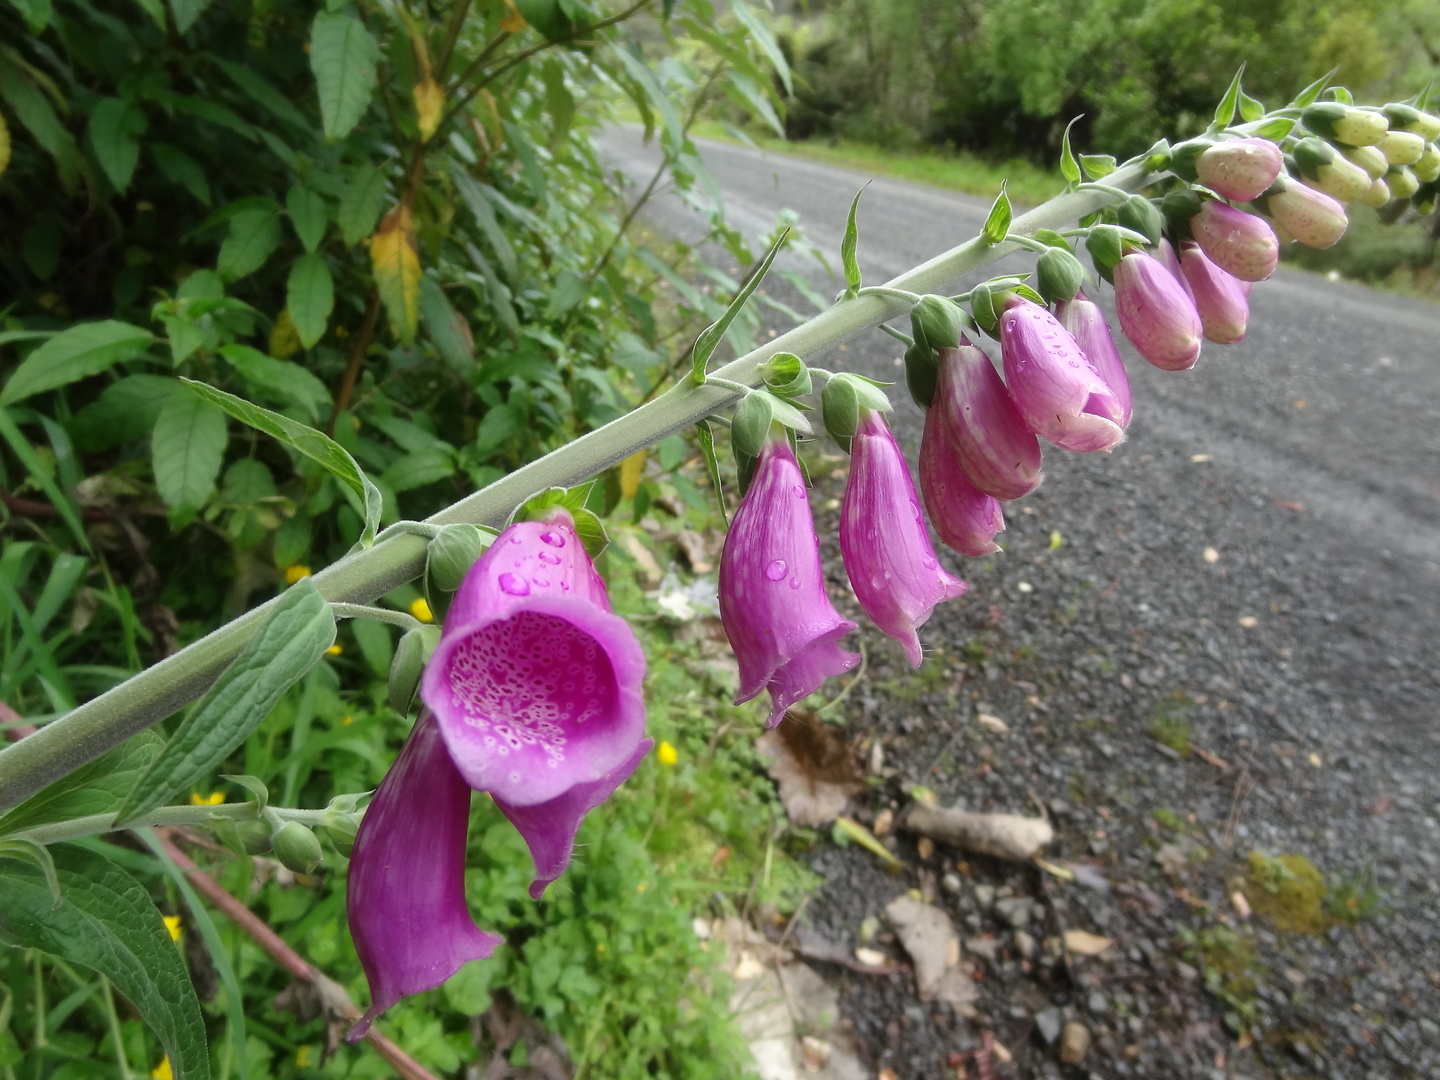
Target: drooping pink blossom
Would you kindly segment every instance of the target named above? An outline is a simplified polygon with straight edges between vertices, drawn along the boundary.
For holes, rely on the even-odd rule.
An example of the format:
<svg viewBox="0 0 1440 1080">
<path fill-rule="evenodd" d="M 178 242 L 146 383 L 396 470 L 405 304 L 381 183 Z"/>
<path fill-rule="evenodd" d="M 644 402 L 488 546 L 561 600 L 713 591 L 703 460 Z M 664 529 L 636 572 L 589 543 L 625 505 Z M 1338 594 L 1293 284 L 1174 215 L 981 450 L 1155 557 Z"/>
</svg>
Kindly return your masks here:
<svg viewBox="0 0 1440 1080">
<path fill-rule="evenodd" d="M 1186 287 L 1158 260 L 1143 252 L 1135 252 L 1125 256 L 1115 268 L 1114 277 L 1117 313 L 1122 331 L 1144 358 L 1161 369 L 1175 371 L 1189 370 L 1198 360 L 1203 333 L 1201 321 Z"/>
<path fill-rule="evenodd" d="M 1057 303 L 1056 317 L 1064 328 L 1070 333 L 1097 373 L 1114 394 L 1120 406 L 1119 425 L 1122 429 L 1127 428 L 1132 415 L 1132 394 L 1127 373 L 1102 310 L 1081 290 L 1072 301 Z"/>
<path fill-rule="evenodd" d="M 1196 158 L 1195 167 L 1199 182 L 1225 198 L 1243 202 L 1252 200 L 1269 188 L 1279 174 L 1285 160 L 1279 146 L 1267 140 L 1258 138 L 1242 138 L 1222 141 L 1210 146 Z"/>
<path fill-rule="evenodd" d="M 988 356 L 962 336 L 958 348 L 942 348 L 937 352 L 938 374 L 935 393 L 926 423 L 927 429 L 942 418 L 959 464 L 975 489 L 999 499 L 1016 499 L 1032 492 L 1041 480 L 1041 449 L 1037 438 L 1024 421 L 1007 388 Z"/>
<path fill-rule="evenodd" d="M 1214 265 L 1195 243 L 1187 243 L 1182 246 L 1181 259 L 1183 270 L 1190 285 L 1207 340 L 1221 344 L 1238 343 L 1244 336 L 1248 320 L 1248 301 L 1244 284 Z"/>
<path fill-rule="evenodd" d="M 1273 274 L 1278 262 L 1279 242 L 1273 228 L 1262 218 L 1215 200 L 1206 200 L 1196 214 L 1188 220 L 1194 238 L 1212 262 L 1238 279 L 1250 282 L 1265 280 Z"/>
<path fill-rule="evenodd" d="M 930 523 L 947 546 L 964 555 L 976 557 L 1000 550 L 993 538 L 1005 527 L 1003 514 L 998 500 L 975 487 L 961 466 L 947 417 L 939 407 L 939 393 L 926 416 L 919 458 L 919 481 Z"/>
</svg>

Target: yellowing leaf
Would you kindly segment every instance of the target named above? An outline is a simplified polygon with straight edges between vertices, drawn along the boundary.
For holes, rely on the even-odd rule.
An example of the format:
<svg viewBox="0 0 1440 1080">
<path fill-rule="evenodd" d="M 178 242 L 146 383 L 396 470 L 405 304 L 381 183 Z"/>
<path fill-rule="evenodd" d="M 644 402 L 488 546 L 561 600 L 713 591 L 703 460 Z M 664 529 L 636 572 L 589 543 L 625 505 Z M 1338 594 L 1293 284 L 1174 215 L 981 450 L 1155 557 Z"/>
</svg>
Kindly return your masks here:
<svg viewBox="0 0 1440 1080">
<path fill-rule="evenodd" d="M 632 499 L 636 494 L 640 484 L 647 453 L 642 449 L 623 460 L 620 466 L 620 491 L 623 499 Z"/>
<path fill-rule="evenodd" d="M 276 320 L 269 339 L 268 348 L 269 355 L 281 359 L 287 359 L 301 350 L 302 344 L 293 318 L 288 308 L 282 310 Z"/>
<path fill-rule="evenodd" d="M 418 126 L 422 139 L 428 140 L 434 133 L 440 122 L 444 108 L 445 98 L 443 89 L 433 77 L 427 77 L 414 87 L 413 92 L 416 108 Z"/>
<path fill-rule="evenodd" d="M 384 217 L 370 241 L 370 253 L 376 285 L 386 309 L 392 332 L 407 345 L 413 342 L 417 330 L 421 272 L 415 238 L 412 214 L 408 207 L 401 204 Z"/>
<path fill-rule="evenodd" d="M 513 0 L 505 0 L 506 14 L 499 24 L 501 30 L 513 34 L 519 33 L 525 29 L 528 24 L 519 12 Z"/>
</svg>

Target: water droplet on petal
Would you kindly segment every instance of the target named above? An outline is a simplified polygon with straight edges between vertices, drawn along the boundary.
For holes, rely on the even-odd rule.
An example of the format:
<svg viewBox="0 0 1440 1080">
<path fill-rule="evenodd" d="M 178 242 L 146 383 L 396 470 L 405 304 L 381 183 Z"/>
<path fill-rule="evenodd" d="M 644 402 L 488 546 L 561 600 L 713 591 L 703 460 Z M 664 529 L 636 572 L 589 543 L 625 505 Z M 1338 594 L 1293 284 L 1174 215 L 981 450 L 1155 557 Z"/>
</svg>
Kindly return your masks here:
<svg viewBox="0 0 1440 1080">
<path fill-rule="evenodd" d="M 922 559 L 922 563 L 925 568 L 931 570 L 938 568 L 938 560 L 931 556 L 927 556 Z"/>
<path fill-rule="evenodd" d="M 764 572 L 767 579 L 771 581 L 778 581 L 784 578 L 788 569 L 786 561 L 777 559 L 770 562 L 766 567 Z"/>
<path fill-rule="evenodd" d="M 789 582 L 790 589 L 799 589 L 800 585 L 800 582 L 797 576 L 792 576 Z"/>
<path fill-rule="evenodd" d="M 509 541 L 513 544 L 519 544 L 522 542 L 520 535 L 512 535 Z"/>
<path fill-rule="evenodd" d="M 540 535 L 540 540 L 544 543 L 553 547 L 562 548 L 565 546 L 565 538 L 557 532 L 551 530 L 547 530 Z"/>
<path fill-rule="evenodd" d="M 801 484 L 796 484 L 792 486 L 792 491 L 795 496 L 799 498 L 805 498 L 806 494 L 804 486 Z"/>
<path fill-rule="evenodd" d="M 516 596 L 524 596 L 529 594 L 530 590 L 529 583 L 520 575 L 510 572 L 506 572 L 499 575 L 497 580 L 501 590 L 508 594 Z"/>
<path fill-rule="evenodd" d="M 562 560 L 560 556 L 548 551 L 541 551 L 538 556 L 539 561 L 551 565 L 559 565 Z"/>
</svg>

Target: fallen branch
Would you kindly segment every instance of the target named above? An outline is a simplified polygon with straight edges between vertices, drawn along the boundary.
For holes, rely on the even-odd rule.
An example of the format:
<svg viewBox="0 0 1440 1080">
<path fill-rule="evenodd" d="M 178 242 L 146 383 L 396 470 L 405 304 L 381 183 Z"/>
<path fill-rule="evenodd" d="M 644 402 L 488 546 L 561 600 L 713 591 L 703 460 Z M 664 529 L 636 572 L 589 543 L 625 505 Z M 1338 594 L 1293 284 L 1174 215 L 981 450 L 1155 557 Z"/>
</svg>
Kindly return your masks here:
<svg viewBox="0 0 1440 1080">
<path fill-rule="evenodd" d="M 934 840 L 971 851 L 1017 862 L 1027 862 L 1045 845 L 1053 840 L 1054 832 L 1047 819 L 1005 814 L 981 814 L 952 809 L 927 806 L 916 802 L 900 824 L 906 830 Z"/>
</svg>

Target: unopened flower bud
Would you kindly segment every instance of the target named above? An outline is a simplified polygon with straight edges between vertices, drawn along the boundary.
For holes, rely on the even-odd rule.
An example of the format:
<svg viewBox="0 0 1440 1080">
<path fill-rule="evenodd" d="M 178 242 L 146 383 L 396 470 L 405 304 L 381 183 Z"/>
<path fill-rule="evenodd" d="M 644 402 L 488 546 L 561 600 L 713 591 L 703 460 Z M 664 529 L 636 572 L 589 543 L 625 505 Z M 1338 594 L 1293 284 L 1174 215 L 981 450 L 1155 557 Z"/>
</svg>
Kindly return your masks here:
<svg viewBox="0 0 1440 1080">
<path fill-rule="evenodd" d="M 1383 107 L 1382 111 L 1386 117 L 1392 131 L 1400 131 L 1414 133 L 1427 140 L 1440 139 L 1440 118 L 1405 104 L 1393 103 Z"/>
<path fill-rule="evenodd" d="M 1182 371 L 1193 367 L 1200 353 L 1202 325 L 1194 304 L 1181 284 L 1163 264 L 1147 253 L 1137 252 L 1126 256 L 1115 269 L 1116 306 L 1122 331 L 1146 360 L 1163 370 Z"/>
<path fill-rule="evenodd" d="M 1260 281 L 1272 276 L 1278 262 L 1279 242 L 1272 227 L 1261 218 L 1221 202 L 1207 200 L 1189 223 L 1191 233 L 1212 262 L 1233 276 L 1244 281 Z"/>
<path fill-rule="evenodd" d="M 1190 287 L 1183 274 L 1180 259 L 1173 245 L 1166 239 L 1162 239 L 1153 252 L 1154 257 L 1160 261 L 1180 283 L 1189 295 Z"/>
<path fill-rule="evenodd" d="M 1375 144 L 1390 165 L 1407 165 L 1415 163 L 1423 154 L 1426 142 L 1420 135 L 1407 132 L 1390 131 Z"/>
<path fill-rule="evenodd" d="M 289 821 L 273 834 L 272 841 L 275 856 L 287 868 L 297 873 L 309 873 L 323 860 L 323 854 L 319 841 L 311 830 L 297 821 Z"/>
<path fill-rule="evenodd" d="M 1101 224 L 1093 227 L 1086 237 L 1085 244 L 1097 273 L 1107 281 L 1111 279 L 1113 268 L 1120 260 L 1123 254 L 1121 233 L 1113 226 Z"/>
<path fill-rule="evenodd" d="M 976 489 L 998 498 L 1017 499 L 1031 492 L 1041 482 L 1041 450 L 1036 436 L 1023 419 L 1009 391 L 987 354 L 964 338 L 957 348 L 939 353 L 939 376 L 934 400 L 927 416 L 927 425 L 943 420 L 959 466 Z"/>
<path fill-rule="evenodd" d="M 1248 320 L 1248 301 L 1241 283 L 1212 263 L 1195 243 L 1183 244 L 1181 256 L 1182 267 L 1191 289 L 1206 339 L 1219 344 L 1236 343 L 1244 337 Z"/>
<path fill-rule="evenodd" d="M 1282 168 L 1283 156 L 1278 146 L 1267 140 L 1258 138 L 1231 139 L 1211 146 L 1196 159 L 1196 172 L 1199 182 L 1225 198 L 1243 202 L 1252 200 L 1269 188 Z"/>
<path fill-rule="evenodd" d="M 916 343 L 926 345 L 931 351 L 956 347 L 967 324 L 964 312 L 957 304 L 945 297 L 931 294 L 923 296 L 910 310 L 912 334 Z"/>
<path fill-rule="evenodd" d="M 1302 114 L 1301 123 L 1310 131 L 1321 136 L 1354 146 L 1375 145 L 1388 131 L 1388 122 L 1382 113 L 1354 107 L 1337 102 L 1320 102 L 1307 107 Z"/>
<path fill-rule="evenodd" d="M 1160 207 L 1170 226 L 1171 234 L 1180 239 L 1189 239 L 1192 219 L 1200 212 L 1205 203 L 1214 200 L 1207 200 L 1198 190 L 1187 188 L 1170 192 L 1162 199 Z"/>
<path fill-rule="evenodd" d="M 1423 155 L 1413 164 L 1412 169 L 1419 180 L 1423 183 L 1431 183 L 1440 178 L 1440 147 L 1433 143 L 1427 143 Z"/>
<path fill-rule="evenodd" d="M 1073 299 L 1083 282 L 1084 270 L 1078 259 L 1067 249 L 1052 247 L 1040 256 L 1036 264 L 1036 289 L 1048 302 L 1053 303 Z"/>
<path fill-rule="evenodd" d="M 794 354 L 781 352 L 773 356 L 758 368 L 767 389 L 772 393 L 782 397 L 797 397 L 809 394 L 814 387 L 810 371 L 800 358 Z"/>
<path fill-rule="evenodd" d="M 1372 181 L 1366 191 L 1357 201 L 1361 205 L 1376 209 L 1383 207 L 1389 203 L 1391 198 L 1391 191 L 1385 179 L 1381 178 Z"/>
<path fill-rule="evenodd" d="M 1337 242 L 1344 233 L 1348 223 L 1343 207 L 1334 199 L 1322 192 L 1282 177 L 1268 192 L 1254 203 L 1257 207 L 1274 219 L 1276 223 L 1303 245 L 1314 248 L 1326 248 Z"/>
<path fill-rule="evenodd" d="M 979 557 L 1000 550 L 993 538 L 1005 527 L 1002 510 L 997 500 L 981 491 L 971 483 L 955 458 L 944 415 L 933 408 L 926 418 L 919 458 L 919 479 L 921 491 L 931 524 L 944 543 L 964 556 Z"/>
<path fill-rule="evenodd" d="M 1420 185 L 1418 178 L 1412 170 L 1404 166 L 1395 166 L 1388 171 L 1385 180 L 1390 190 L 1392 198 L 1401 199 L 1408 198 L 1418 192 Z"/>
<path fill-rule="evenodd" d="M 1117 220 L 1119 225 L 1142 235 L 1153 245 L 1161 239 L 1166 219 L 1154 202 L 1140 195 L 1132 195 L 1117 208 Z"/>
<path fill-rule="evenodd" d="M 1301 141 L 1293 151 L 1295 166 L 1303 178 L 1314 187 L 1342 202 L 1352 202 L 1358 200 L 1369 186 L 1372 179 L 1366 170 L 1340 155 L 1331 145 L 1320 139 L 1312 136 Z"/>
<path fill-rule="evenodd" d="M 1363 168 L 1372 179 L 1377 179 L 1383 177 L 1388 168 L 1388 164 L 1383 153 L 1373 146 L 1358 147 L 1341 146 L 1337 148 L 1346 159 Z"/>
<path fill-rule="evenodd" d="M 1081 349 L 1097 373 L 1111 390 L 1120 405 L 1119 427 L 1126 428 L 1132 416 L 1132 395 L 1126 370 L 1102 310 L 1081 291 L 1072 301 L 1057 304 L 1056 317 Z"/>
<path fill-rule="evenodd" d="M 1412 197 L 1412 204 L 1416 210 L 1422 217 L 1431 215 L 1435 211 L 1437 203 L 1440 199 L 1440 181 L 1434 181 L 1424 186 Z"/>
<path fill-rule="evenodd" d="M 486 532 L 471 524 L 456 524 L 446 526 L 427 544 L 426 571 L 428 581 L 441 591 L 449 593 L 457 590 L 468 572 L 494 539 L 493 534 Z"/>
<path fill-rule="evenodd" d="M 323 814 L 319 827 L 330 840 L 340 854 L 348 858 L 352 853 L 358 830 L 358 823 L 354 816 L 332 811 Z"/>
<path fill-rule="evenodd" d="M 424 666 L 439 639 L 441 629 L 432 625 L 407 631 L 402 635 L 393 656 L 388 678 L 388 695 L 391 706 L 402 715 L 409 714 Z"/>
</svg>

